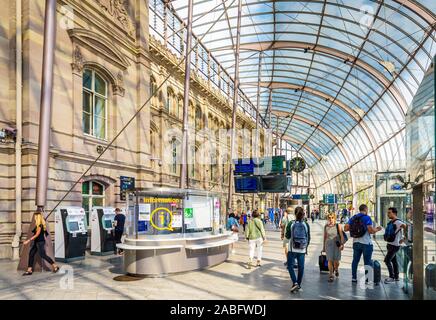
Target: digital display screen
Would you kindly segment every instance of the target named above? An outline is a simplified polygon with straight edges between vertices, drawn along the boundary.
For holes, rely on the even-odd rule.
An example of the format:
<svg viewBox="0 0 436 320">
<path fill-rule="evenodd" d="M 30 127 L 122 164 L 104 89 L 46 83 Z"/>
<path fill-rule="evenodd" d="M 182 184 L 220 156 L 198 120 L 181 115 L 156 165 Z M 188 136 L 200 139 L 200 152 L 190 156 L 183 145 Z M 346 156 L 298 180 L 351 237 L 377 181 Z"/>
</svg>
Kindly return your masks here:
<svg viewBox="0 0 436 320">
<path fill-rule="evenodd" d="M 248 174 L 253 174 L 254 172 L 254 163 L 253 159 L 249 158 L 251 159 L 239 159 L 236 161 L 235 162 L 235 168 L 234 173 L 235 175 Z"/>
<path fill-rule="evenodd" d="M 259 181 L 257 177 L 235 177 L 235 192 L 240 193 L 246 193 L 255 192 L 259 191 Z"/>
<path fill-rule="evenodd" d="M 286 176 L 266 176 L 261 178 L 261 191 L 264 192 L 287 192 L 288 190 L 287 191 L 288 180 Z"/>
<path fill-rule="evenodd" d="M 77 221 L 73 221 L 69 222 L 69 228 L 70 232 L 74 232 L 79 230 L 79 225 Z"/>
<path fill-rule="evenodd" d="M 283 156 L 276 156 L 272 157 L 272 163 L 271 172 L 274 173 L 283 173 L 285 157 Z"/>
<path fill-rule="evenodd" d="M 112 221 L 110 220 L 104 220 L 104 224 L 103 222 L 104 228 L 108 229 L 112 228 Z"/>
</svg>

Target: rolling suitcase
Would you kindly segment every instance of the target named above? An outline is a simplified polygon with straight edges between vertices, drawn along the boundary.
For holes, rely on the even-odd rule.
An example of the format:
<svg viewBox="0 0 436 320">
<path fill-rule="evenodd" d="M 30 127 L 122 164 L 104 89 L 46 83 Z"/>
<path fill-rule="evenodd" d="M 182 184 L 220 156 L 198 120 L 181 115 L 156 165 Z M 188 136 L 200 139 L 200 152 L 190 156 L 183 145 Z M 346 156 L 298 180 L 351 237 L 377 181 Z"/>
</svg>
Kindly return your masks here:
<svg viewBox="0 0 436 320">
<path fill-rule="evenodd" d="M 374 260 L 373 263 L 373 274 L 374 278 L 373 281 L 375 285 L 378 285 L 381 281 L 381 267 L 380 263 L 376 260 Z"/>
<path fill-rule="evenodd" d="M 430 288 L 432 288 L 436 290 L 436 265 L 434 264 L 428 264 L 425 269 L 425 282 L 427 289 Z"/>
<path fill-rule="evenodd" d="M 322 252 L 320 256 L 319 257 L 319 268 L 321 273 L 324 272 L 329 271 L 328 268 L 328 262 L 325 253 Z"/>
</svg>

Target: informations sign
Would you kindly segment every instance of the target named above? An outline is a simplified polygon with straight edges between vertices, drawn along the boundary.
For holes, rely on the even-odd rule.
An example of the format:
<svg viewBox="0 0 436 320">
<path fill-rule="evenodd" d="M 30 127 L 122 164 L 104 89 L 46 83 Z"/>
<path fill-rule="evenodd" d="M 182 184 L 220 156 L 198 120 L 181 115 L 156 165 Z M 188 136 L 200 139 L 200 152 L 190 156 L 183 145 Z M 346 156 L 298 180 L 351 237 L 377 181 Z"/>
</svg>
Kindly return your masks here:
<svg viewBox="0 0 436 320">
<path fill-rule="evenodd" d="M 120 176 L 120 199 L 121 201 L 125 201 L 126 199 L 125 191 L 133 190 L 135 187 L 135 178 L 131 177 L 124 176 Z"/>
<path fill-rule="evenodd" d="M 328 204 L 335 204 L 336 202 L 336 195 L 334 194 L 324 194 L 323 197 L 323 203 Z"/>
<path fill-rule="evenodd" d="M 193 208 L 184 208 L 184 214 L 185 224 L 187 224 L 187 225 L 191 224 L 193 220 L 194 210 Z"/>
<path fill-rule="evenodd" d="M 135 187 L 135 178 L 131 177 L 124 176 L 120 176 L 120 185 L 121 191 L 133 190 Z"/>
</svg>

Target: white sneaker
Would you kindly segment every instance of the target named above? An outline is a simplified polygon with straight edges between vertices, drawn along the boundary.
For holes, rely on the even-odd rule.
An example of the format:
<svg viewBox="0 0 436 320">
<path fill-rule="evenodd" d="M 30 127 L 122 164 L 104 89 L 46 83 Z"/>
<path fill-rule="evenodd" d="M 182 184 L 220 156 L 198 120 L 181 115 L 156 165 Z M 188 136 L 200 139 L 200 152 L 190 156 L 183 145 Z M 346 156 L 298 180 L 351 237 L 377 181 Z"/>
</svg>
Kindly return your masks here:
<svg viewBox="0 0 436 320">
<path fill-rule="evenodd" d="M 386 278 L 384 281 L 385 284 L 388 284 L 396 282 L 395 281 L 395 279 L 388 277 L 390 278 Z"/>
<path fill-rule="evenodd" d="M 236 250 L 234 249 L 232 249 L 231 254 L 236 254 Z"/>
<path fill-rule="evenodd" d="M 297 284 L 295 284 L 291 287 L 290 292 L 292 293 L 297 292 L 295 291 L 299 290 L 299 285 Z"/>
</svg>

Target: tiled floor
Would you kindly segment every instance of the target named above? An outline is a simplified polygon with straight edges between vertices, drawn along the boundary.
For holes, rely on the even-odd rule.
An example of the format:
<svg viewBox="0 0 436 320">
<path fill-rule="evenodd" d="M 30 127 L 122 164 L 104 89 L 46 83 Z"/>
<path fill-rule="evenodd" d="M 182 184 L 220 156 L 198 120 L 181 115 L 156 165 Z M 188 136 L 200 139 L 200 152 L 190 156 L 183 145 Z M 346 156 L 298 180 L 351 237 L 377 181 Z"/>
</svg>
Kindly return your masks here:
<svg viewBox="0 0 436 320">
<path fill-rule="evenodd" d="M 401 289 L 402 284 L 380 285 L 373 288 L 362 288 L 358 285 L 352 285 L 350 264 L 352 252 L 350 241 L 343 253 L 343 262 L 340 268 L 340 278 L 333 283 L 327 283 L 327 274 L 320 274 L 317 263 L 322 244 L 322 222 L 312 224 L 312 241 L 306 263 L 303 291 L 296 294 L 290 294 L 289 289 L 291 284 L 288 272 L 283 265 L 284 257 L 278 231 L 268 230 L 268 241 L 265 246 L 263 263 L 262 267 L 248 270 L 245 265 L 248 253 L 247 244 L 241 235 L 240 240 L 236 245 L 236 254 L 230 256 L 229 260 L 222 264 L 208 269 L 169 276 L 165 278 L 144 278 L 132 281 L 120 281 L 114 280 L 123 274 L 122 265 L 122 257 L 109 256 L 103 257 L 87 256 L 85 260 L 69 264 L 73 272 L 70 278 L 71 272 L 64 274 L 36 273 L 30 277 L 22 277 L 20 272 L 16 271 L 16 263 L 6 260 L 0 261 L 0 299 L 96 299 L 100 300 L 133 299 L 256 299 L 408 299 Z M 376 250 L 373 258 L 382 262 L 381 252 Z M 387 269 L 383 266 L 383 279 Z"/>
</svg>

